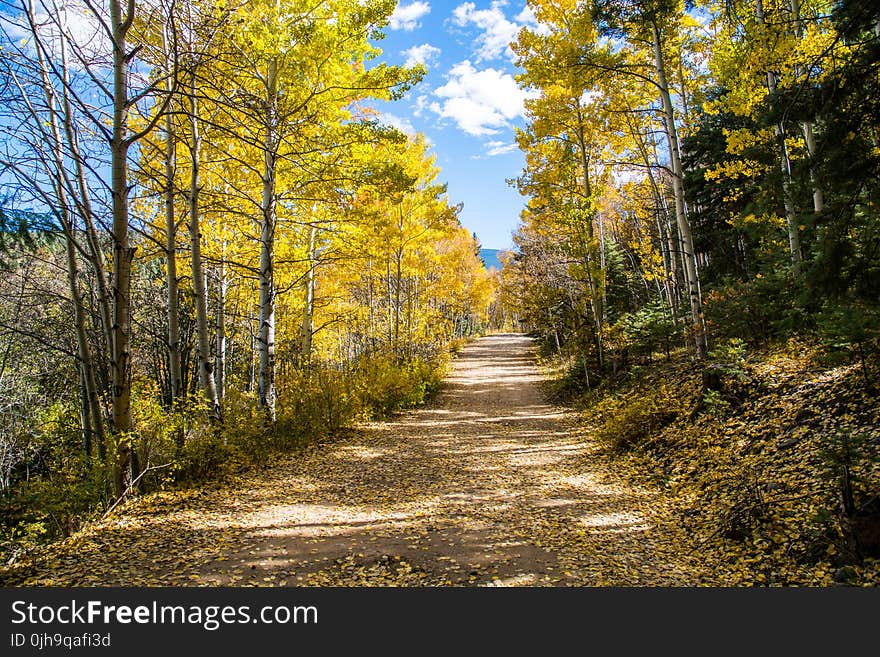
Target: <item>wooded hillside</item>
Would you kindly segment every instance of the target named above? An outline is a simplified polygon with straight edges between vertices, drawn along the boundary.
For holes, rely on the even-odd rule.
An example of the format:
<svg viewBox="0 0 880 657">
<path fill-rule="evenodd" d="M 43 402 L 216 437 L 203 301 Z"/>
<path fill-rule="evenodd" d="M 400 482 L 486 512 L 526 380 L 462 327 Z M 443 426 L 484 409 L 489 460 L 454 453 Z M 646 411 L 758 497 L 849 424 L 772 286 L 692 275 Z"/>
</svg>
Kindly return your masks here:
<svg viewBox="0 0 880 657">
<path fill-rule="evenodd" d="M 818 581 L 794 570 L 849 565 L 878 552 L 878 347 L 880 343 L 880 135 L 877 122 L 880 75 L 880 9 L 866 1 L 757 0 L 748 2 L 604 1 L 534 1 L 540 28 L 522 30 L 514 44 L 531 121 L 517 136 L 527 164 L 515 183 L 527 202 L 513 255 L 502 272 L 501 294 L 526 327 L 538 334 L 563 371 L 560 391 L 583 404 L 586 420 L 614 453 L 636 455 L 648 477 L 676 492 L 685 510 L 684 524 L 696 525 L 703 544 L 740 552 L 742 547 L 770 563 L 774 544 L 785 554 L 756 581 Z M 751 578 L 757 571 L 731 557 Z"/>
<path fill-rule="evenodd" d="M 377 45 L 395 2 L 111 2 L 105 6 L 24 0 L 2 8 L 2 175 L 0 185 L 3 249 L 0 318 L 2 322 L 0 495 L 5 512 L 1 540 L 9 558 L 21 546 L 74 531 L 80 519 L 129 493 L 215 473 L 231 456 L 296 445 L 363 417 L 419 402 L 435 384 L 450 342 L 475 332 L 485 323 L 492 287 L 471 233 L 462 227 L 423 140 L 381 124 L 368 101 L 396 98 L 419 80 L 424 69 L 387 66 Z"/>
<path fill-rule="evenodd" d="M 722 584 L 875 584 L 880 532 L 880 366 L 880 6 L 864 0 L 529 0 L 510 47 L 524 104 L 468 133 L 494 136 L 511 116 L 526 118 L 515 137 L 525 165 L 512 184 L 525 201 L 512 250 L 485 249 L 459 218 L 462 208 L 447 192 L 429 137 L 392 128 L 375 105 L 403 99 L 427 75 L 424 64 L 388 65 L 380 47 L 397 5 L 394 0 L 108 0 L 14 0 L 0 10 L 0 559 L 13 565 L 144 494 L 241 475 L 253 464 L 293 458 L 323 437 L 348 437 L 295 481 L 312 488 L 311 505 L 345 506 L 347 488 L 321 496 L 323 474 L 352 478 L 378 458 L 361 513 L 399 480 L 454 500 L 472 477 L 504 506 L 516 496 L 503 486 L 507 466 L 529 494 L 515 501 L 527 550 L 501 569 L 512 583 L 604 583 L 585 551 L 649 545 L 633 527 L 663 526 L 676 537 L 655 542 L 687 583 L 707 583 L 690 555 L 701 547 Z M 414 416 L 417 453 L 402 465 L 382 459 L 408 447 L 406 419 L 370 447 L 345 429 L 423 403 L 440 388 L 451 354 L 471 338 L 491 331 L 516 332 L 475 346 L 436 415 Z M 590 524 L 579 514 L 604 470 L 652 486 L 664 496 L 656 517 L 623 509 Z M 537 339 L 541 362 L 557 372 L 556 397 L 583 414 L 577 427 L 539 398 L 532 344 Z M 623 555 L 608 554 L 620 582 L 667 583 L 658 560 L 631 579 Z M 554 544 L 574 574 L 559 578 L 539 548 Z M 633 519 L 617 544 L 597 533 L 618 516 Z M 458 27 L 488 18 L 467 2 L 457 10 Z M 551 452 L 577 454 L 560 465 L 530 452 L 542 440 Z M 388 553 L 358 567 L 387 574 Z M 405 582 L 450 583 L 446 570 Z M 566 511 L 547 511 L 559 490 L 567 494 Z M 93 558 L 102 559 L 105 536 L 98 528 Z M 424 475 L 442 462 L 442 481 Z"/>
</svg>

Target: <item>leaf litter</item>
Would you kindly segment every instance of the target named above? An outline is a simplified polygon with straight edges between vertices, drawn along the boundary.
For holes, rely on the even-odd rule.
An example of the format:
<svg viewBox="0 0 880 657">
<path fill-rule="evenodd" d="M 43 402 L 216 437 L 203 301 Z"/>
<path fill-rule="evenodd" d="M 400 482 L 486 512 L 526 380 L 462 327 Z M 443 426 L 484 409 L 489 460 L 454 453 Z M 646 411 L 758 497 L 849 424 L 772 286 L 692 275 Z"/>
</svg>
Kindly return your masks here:
<svg viewBox="0 0 880 657">
<path fill-rule="evenodd" d="M 157 492 L 123 505 L 113 516 L 35 554 L 0 575 L 8 585 L 57 586 L 606 586 L 714 585 L 719 583 L 678 523 L 667 521 L 672 514 L 662 493 L 627 483 L 573 412 L 549 404 L 543 396 L 531 340 L 519 335 L 492 335 L 464 347 L 440 393 L 428 406 L 379 422 L 366 424 L 296 455 L 282 457 L 265 469 L 240 474 L 233 482 L 211 488 Z"/>
</svg>

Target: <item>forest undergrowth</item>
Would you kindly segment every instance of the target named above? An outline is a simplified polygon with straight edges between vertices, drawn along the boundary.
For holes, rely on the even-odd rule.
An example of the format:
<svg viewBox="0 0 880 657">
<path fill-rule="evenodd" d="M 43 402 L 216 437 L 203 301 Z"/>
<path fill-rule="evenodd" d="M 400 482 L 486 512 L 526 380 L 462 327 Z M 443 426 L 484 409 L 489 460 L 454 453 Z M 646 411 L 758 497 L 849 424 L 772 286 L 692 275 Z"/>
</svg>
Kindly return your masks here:
<svg viewBox="0 0 880 657">
<path fill-rule="evenodd" d="M 461 347 L 461 340 L 449 344 L 449 351 L 429 359 L 414 359 L 403 362 L 389 357 L 366 359 L 348 373 L 317 367 L 280 389 L 278 422 L 269 428 L 247 392 L 227 398 L 222 424 L 211 424 L 203 403 L 197 401 L 172 411 L 150 401 L 149 391 L 143 391 L 137 406 L 139 452 L 143 455 L 145 466 L 139 486 L 114 499 L 99 464 L 71 457 L 67 442 L 76 442 L 76 430 L 63 431 L 67 424 L 62 411 L 56 420 L 45 425 L 48 447 L 40 456 L 53 466 L 36 472 L 18 487 L 15 494 L 0 497 L 0 566 L 12 566 L 43 546 L 67 537 L 118 508 L 130 510 L 131 504 L 153 505 L 153 496 L 167 504 L 177 496 L 184 498 L 200 489 L 227 484 L 236 477 L 270 463 L 281 455 L 299 452 L 349 429 L 356 422 L 386 417 L 400 410 L 424 403 L 437 391 L 449 364 L 449 355 Z"/>
<path fill-rule="evenodd" d="M 699 368 L 683 353 L 632 370 L 593 392 L 575 393 L 558 377 L 554 391 L 579 409 L 591 436 L 602 444 L 612 463 L 632 481 L 666 490 L 672 503 L 656 510 L 655 522 L 684 526 L 695 550 L 732 585 L 784 586 L 877 585 L 880 579 L 880 405 L 872 382 L 878 380 L 880 365 L 875 357 L 863 364 L 834 364 L 832 354 L 815 345 L 793 340 L 747 353 L 741 342 L 732 340 L 715 349 L 711 363 Z"/>
</svg>

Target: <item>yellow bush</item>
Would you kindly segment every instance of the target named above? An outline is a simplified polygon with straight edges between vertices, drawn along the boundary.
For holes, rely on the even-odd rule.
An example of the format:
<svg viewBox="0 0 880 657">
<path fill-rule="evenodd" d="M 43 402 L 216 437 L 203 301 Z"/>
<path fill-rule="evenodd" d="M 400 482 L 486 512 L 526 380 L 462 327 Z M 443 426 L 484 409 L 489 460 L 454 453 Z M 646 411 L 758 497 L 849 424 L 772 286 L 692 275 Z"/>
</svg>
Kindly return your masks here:
<svg viewBox="0 0 880 657">
<path fill-rule="evenodd" d="M 680 397 L 673 395 L 664 383 L 655 388 L 641 389 L 625 396 L 609 397 L 599 404 L 596 410 L 602 416 L 597 436 L 616 452 L 623 452 L 639 448 L 657 439 L 660 431 L 678 418 L 682 410 Z"/>
</svg>

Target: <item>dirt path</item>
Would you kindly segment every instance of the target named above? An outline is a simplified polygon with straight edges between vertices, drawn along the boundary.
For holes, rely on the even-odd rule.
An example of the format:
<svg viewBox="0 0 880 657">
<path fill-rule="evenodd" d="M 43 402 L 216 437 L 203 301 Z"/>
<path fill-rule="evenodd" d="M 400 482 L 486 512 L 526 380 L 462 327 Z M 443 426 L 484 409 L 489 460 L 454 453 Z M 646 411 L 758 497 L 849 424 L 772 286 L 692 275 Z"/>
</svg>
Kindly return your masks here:
<svg viewBox="0 0 880 657">
<path fill-rule="evenodd" d="M 445 386 L 430 407 L 409 412 L 390 421 L 371 424 L 335 442 L 283 460 L 263 472 L 247 476 L 235 488 L 193 493 L 181 502 L 180 496 L 159 496 L 122 517 L 91 528 L 70 541 L 29 579 L 31 584 L 264 585 L 688 585 L 701 582 L 697 565 L 681 553 L 681 542 L 670 527 L 650 527 L 647 510 L 660 500 L 614 481 L 593 444 L 578 432 L 573 415 L 543 401 L 530 339 L 510 334 L 480 338 L 463 349 Z"/>
</svg>

